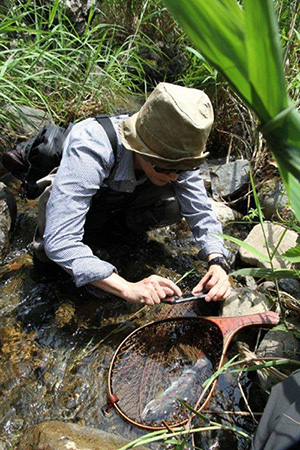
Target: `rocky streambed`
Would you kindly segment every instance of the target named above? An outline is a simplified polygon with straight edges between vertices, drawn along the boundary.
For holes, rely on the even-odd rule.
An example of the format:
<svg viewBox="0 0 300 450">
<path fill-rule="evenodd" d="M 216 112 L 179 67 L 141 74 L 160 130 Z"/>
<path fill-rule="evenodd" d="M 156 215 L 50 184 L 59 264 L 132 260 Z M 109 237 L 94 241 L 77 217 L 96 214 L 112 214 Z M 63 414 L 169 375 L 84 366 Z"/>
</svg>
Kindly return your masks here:
<svg viewBox="0 0 300 450">
<path fill-rule="evenodd" d="M 33 266 L 31 241 L 37 213 L 37 201 L 23 201 L 18 194 L 18 182 L 10 174 L 3 174 L 1 181 L 1 245 L 2 263 L 0 269 L 0 355 L 1 359 L 0 380 L 0 449 L 86 449 L 116 449 L 145 433 L 122 420 L 113 409 L 109 415 L 102 413 L 107 401 L 107 378 L 110 361 L 119 343 L 134 329 L 154 319 L 183 315 L 214 315 L 233 316 L 265 311 L 279 307 L 273 302 L 273 283 L 258 283 L 251 277 L 232 278 L 233 295 L 225 304 L 198 302 L 177 306 L 161 305 L 151 308 L 130 305 L 110 295 L 100 300 L 94 297 L 84 289 L 76 289 L 71 279 L 58 279 L 38 276 Z M 205 274 L 204 264 L 196 258 L 198 251 L 184 219 L 179 224 L 138 235 L 124 232 L 120 226 L 107 227 L 101 253 L 120 269 L 120 274 L 133 281 L 154 273 L 171 278 L 187 292 L 195 285 L 200 274 Z M 280 379 L 284 379 L 295 367 L 287 366 L 278 373 L 257 372 L 221 375 L 216 392 L 206 411 L 211 419 L 222 424 L 233 426 L 251 435 L 254 431 L 267 398 L 266 390 Z M 233 198 L 247 188 L 249 164 L 245 161 L 233 161 L 227 164 L 221 160 L 209 162 L 203 166 L 203 176 L 213 197 L 213 205 L 227 233 L 245 239 L 251 233 L 252 245 L 259 245 L 261 238 L 251 225 L 231 222 L 240 220 L 242 214 L 230 208 L 220 198 Z M 227 359 L 239 353 L 241 358 L 251 355 L 288 357 L 299 361 L 299 341 L 283 324 L 270 332 L 257 327 L 246 328 L 239 333 L 230 346 Z M 249 449 L 249 440 L 227 430 L 221 430 L 198 434 L 194 440 L 200 448 Z M 233 263 L 236 268 L 244 264 L 259 265 L 252 255 L 243 254 L 236 245 L 227 243 L 233 254 Z M 299 282 L 295 280 L 282 286 L 292 300 L 299 299 Z M 280 311 L 288 322 L 298 325 L 297 303 L 293 303 L 295 307 Z M 298 238 L 296 234 L 287 236 L 290 240 L 281 244 L 291 246 Z M 145 448 L 171 448 L 166 444 L 156 443 Z M 273 230 L 272 222 L 267 222 L 266 229 Z M 277 234 L 270 230 L 270 239 Z M 184 449 L 193 445 L 186 442 Z"/>
</svg>

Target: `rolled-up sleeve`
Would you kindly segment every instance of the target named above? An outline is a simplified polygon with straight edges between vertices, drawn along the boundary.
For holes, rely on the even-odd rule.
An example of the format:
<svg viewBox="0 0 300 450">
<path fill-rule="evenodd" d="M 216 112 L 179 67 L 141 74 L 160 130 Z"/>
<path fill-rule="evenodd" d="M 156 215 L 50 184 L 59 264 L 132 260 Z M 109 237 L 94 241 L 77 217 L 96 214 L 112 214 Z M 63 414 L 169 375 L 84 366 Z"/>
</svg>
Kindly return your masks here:
<svg viewBox="0 0 300 450">
<path fill-rule="evenodd" d="M 185 218 L 199 247 L 199 257 L 202 259 L 207 259 L 208 255 L 214 253 L 218 253 L 223 254 L 226 258 L 230 257 L 230 252 L 224 246 L 222 238 L 216 235 L 222 233 L 222 227 L 213 210 L 202 179 L 198 171 L 188 171 L 179 176 L 178 180 L 173 183 L 176 196 L 179 202 L 182 214 Z"/>
<path fill-rule="evenodd" d="M 113 265 L 96 257 L 88 246 L 83 243 L 84 226 L 86 215 L 89 209 L 92 197 L 102 185 L 103 181 L 109 174 L 114 162 L 114 156 L 108 138 L 94 119 L 88 119 L 72 129 L 66 141 L 62 160 L 54 182 L 51 194 L 47 204 L 46 217 L 46 226 L 44 235 L 45 245 L 45 252 L 50 259 L 58 264 L 73 276 L 76 286 L 79 287 L 107 277 L 117 270 Z"/>
</svg>

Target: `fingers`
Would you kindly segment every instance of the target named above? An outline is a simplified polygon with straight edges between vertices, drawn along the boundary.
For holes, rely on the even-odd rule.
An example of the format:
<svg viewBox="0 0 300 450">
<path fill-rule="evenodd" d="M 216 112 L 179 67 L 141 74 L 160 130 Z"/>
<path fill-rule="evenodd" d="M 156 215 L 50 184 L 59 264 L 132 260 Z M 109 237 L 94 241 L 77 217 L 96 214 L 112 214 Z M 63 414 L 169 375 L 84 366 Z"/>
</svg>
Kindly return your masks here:
<svg viewBox="0 0 300 450">
<path fill-rule="evenodd" d="M 231 288 L 229 278 L 226 272 L 220 266 L 214 265 L 216 266 L 211 266 L 209 270 L 206 275 L 202 278 L 198 284 L 193 290 L 193 294 L 198 294 L 203 291 L 208 291 L 204 301 L 223 301 L 230 297 L 231 292 Z"/>
<path fill-rule="evenodd" d="M 217 283 L 212 289 L 211 288 L 205 298 L 206 301 L 223 301 L 227 299 L 230 296 L 231 292 L 231 287 L 223 284 Z"/>
<path fill-rule="evenodd" d="M 212 301 L 224 301 L 231 295 L 231 289 L 228 275 L 223 268 L 217 265 L 213 265 L 205 275 L 193 289 L 192 293 L 196 295 L 204 291 L 208 291 L 205 299 L 207 302 Z M 157 275 L 151 275 L 151 276 L 135 284 L 141 286 L 141 290 L 138 302 L 144 304 L 151 306 L 159 304 L 161 300 L 167 296 L 175 295 L 182 296 L 182 291 L 173 281 Z"/>
<path fill-rule="evenodd" d="M 147 305 L 152 306 L 160 303 L 160 298 L 164 298 L 165 294 L 163 290 L 158 286 L 160 285 L 155 284 L 152 282 L 146 281 L 143 293 L 144 294 L 142 303 L 144 303 Z"/>
<path fill-rule="evenodd" d="M 196 295 L 202 293 L 205 289 L 206 284 L 209 279 L 211 278 L 211 274 L 208 272 L 193 289 L 192 292 L 193 295 Z"/>
<path fill-rule="evenodd" d="M 152 296 L 151 296 L 154 303 L 155 304 L 159 304 L 161 299 L 166 297 L 166 293 L 163 287 L 161 287 L 157 280 L 152 280 L 149 282 Z"/>
<path fill-rule="evenodd" d="M 167 296 L 176 295 L 182 295 L 181 289 L 172 281 L 162 277 L 155 275 L 151 275 L 151 276 L 140 281 L 135 283 L 129 283 L 129 289 L 124 297 L 129 303 L 139 304 L 143 304 L 151 306 L 159 304 L 161 300 Z"/>
<path fill-rule="evenodd" d="M 162 288 L 163 288 L 166 295 L 161 298 L 165 298 L 165 296 L 168 295 L 176 295 L 181 296 L 182 292 L 180 288 L 172 281 L 166 278 L 156 275 L 152 275 L 147 279 L 151 282 L 156 286 L 158 285 Z"/>
</svg>

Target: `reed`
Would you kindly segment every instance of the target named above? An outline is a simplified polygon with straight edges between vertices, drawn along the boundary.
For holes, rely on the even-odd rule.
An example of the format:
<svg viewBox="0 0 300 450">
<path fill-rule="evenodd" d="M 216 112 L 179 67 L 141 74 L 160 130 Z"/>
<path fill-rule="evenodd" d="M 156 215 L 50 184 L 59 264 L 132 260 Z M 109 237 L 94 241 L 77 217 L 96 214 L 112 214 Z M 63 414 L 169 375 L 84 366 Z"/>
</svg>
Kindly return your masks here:
<svg viewBox="0 0 300 450">
<path fill-rule="evenodd" d="M 137 81 L 143 78 L 140 59 L 135 51 L 131 52 L 128 40 L 118 47 L 114 46 L 114 38 L 118 27 L 108 23 L 100 23 L 93 26 L 89 24 L 80 36 L 65 14 L 62 2 L 55 1 L 46 14 L 44 7 L 35 6 L 30 2 L 24 3 L 15 1 L 13 8 L 1 8 L 0 43 L 1 52 L 0 61 L 0 80 L 1 84 L 0 99 L 0 125 L 5 128 L 8 119 L 17 128 L 20 109 L 23 105 L 36 107 L 45 110 L 55 122 L 62 124 L 85 117 L 90 110 L 107 111 L 116 104 L 116 100 L 126 96 L 137 85 Z"/>
</svg>

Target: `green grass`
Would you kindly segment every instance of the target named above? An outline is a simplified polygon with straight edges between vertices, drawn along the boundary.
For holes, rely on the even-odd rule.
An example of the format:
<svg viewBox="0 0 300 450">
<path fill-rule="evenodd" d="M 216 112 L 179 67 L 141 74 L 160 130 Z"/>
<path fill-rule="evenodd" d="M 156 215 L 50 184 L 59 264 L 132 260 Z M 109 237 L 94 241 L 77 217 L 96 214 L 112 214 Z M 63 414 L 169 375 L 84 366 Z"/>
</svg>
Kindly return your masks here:
<svg viewBox="0 0 300 450">
<path fill-rule="evenodd" d="M 120 99 L 129 93 L 137 84 L 137 80 L 142 80 L 141 63 L 136 53 L 128 50 L 133 45 L 127 40 L 118 47 L 114 47 L 114 37 L 118 27 L 110 24 L 103 23 L 87 28 L 80 36 L 64 14 L 62 8 L 56 2 L 46 21 L 44 8 L 33 9 L 30 5 L 18 5 L 1 15 L 0 40 L 1 55 L 0 64 L 0 78 L 1 84 L 0 101 L 1 107 L 0 123 L 4 127 L 7 119 L 7 105 L 17 111 L 19 105 L 33 106 L 45 110 L 57 123 L 64 123 L 70 120 L 78 120 L 83 117 L 92 109 L 103 111 L 114 107 L 116 98 Z"/>
<path fill-rule="evenodd" d="M 229 86 L 225 79 L 197 50 L 170 14 L 161 0 L 103 1 L 95 18 L 91 9 L 85 28 L 80 33 L 68 17 L 60 1 L 56 0 L 42 6 L 36 1 L 7 0 L 0 7 L 0 80 L 1 84 L 0 101 L 0 124 L 5 134 L 8 122 L 13 123 L 16 135 L 18 128 L 19 107 L 26 105 L 44 110 L 57 124 L 64 125 L 100 112 L 112 113 L 132 109 L 127 101 L 133 93 L 143 99 L 158 81 L 170 81 L 205 90 L 212 99 L 215 110 L 216 124 L 209 143 L 213 152 L 225 154 L 230 146 L 231 151 L 239 156 L 243 155 L 250 159 L 257 146 L 254 130 L 256 123 L 253 116 Z M 295 16 L 295 5 L 281 0 L 278 7 L 281 18 L 281 31 L 288 60 L 286 71 L 291 93 L 296 96 L 299 90 L 297 31 L 291 28 L 291 22 Z"/>
</svg>

